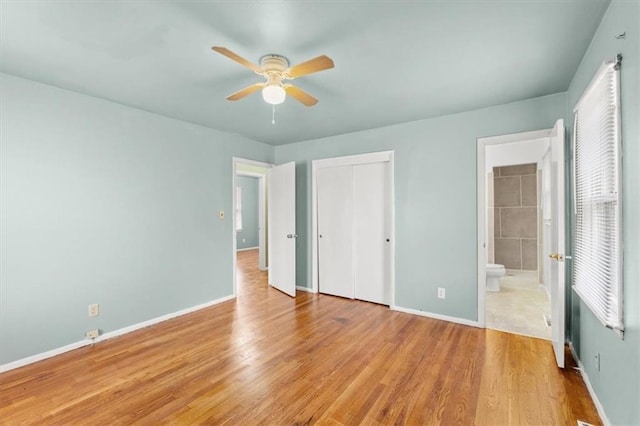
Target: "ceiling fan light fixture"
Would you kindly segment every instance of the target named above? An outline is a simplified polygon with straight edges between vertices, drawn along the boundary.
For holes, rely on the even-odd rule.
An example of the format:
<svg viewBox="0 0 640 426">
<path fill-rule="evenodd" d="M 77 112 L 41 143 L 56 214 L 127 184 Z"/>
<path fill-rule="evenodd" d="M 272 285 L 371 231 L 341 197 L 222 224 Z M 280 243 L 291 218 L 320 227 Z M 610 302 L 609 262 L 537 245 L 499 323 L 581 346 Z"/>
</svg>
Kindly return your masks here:
<svg viewBox="0 0 640 426">
<path fill-rule="evenodd" d="M 265 102 L 273 106 L 283 103 L 288 96 L 308 107 L 318 104 L 318 100 L 297 86 L 290 84 L 282 84 L 286 80 L 291 80 L 321 71 L 330 69 L 334 67 L 333 60 L 325 55 L 322 55 L 290 67 L 287 58 L 280 55 L 274 54 L 265 55 L 260 60 L 260 65 L 256 65 L 226 48 L 219 46 L 212 46 L 214 51 L 236 62 L 257 74 L 266 78 L 265 82 L 253 84 L 227 96 L 228 101 L 237 101 L 251 94 L 261 90 Z"/>
<path fill-rule="evenodd" d="M 284 102 L 286 97 L 286 93 L 283 87 L 277 84 L 268 85 L 263 88 L 262 93 L 263 98 L 266 103 L 273 105 L 278 105 Z"/>
</svg>

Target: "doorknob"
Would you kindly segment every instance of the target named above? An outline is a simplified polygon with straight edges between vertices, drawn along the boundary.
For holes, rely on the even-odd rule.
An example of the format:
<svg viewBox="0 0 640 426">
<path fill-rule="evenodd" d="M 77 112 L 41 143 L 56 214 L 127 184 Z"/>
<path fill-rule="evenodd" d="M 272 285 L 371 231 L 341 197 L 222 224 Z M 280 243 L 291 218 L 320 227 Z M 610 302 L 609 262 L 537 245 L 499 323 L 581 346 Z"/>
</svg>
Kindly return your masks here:
<svg viewBox="0 0 640 426">
<path fill-rule="evenodd" d="M 562 254 L 558 253 L 553 253 L 555 254 L 549 254 L 549 257 L 556 260 L 560 262 L 564 261 L 564 258 Z"/>
<path fill-rule="evenodd" d="M 287 234 L 287 238 L 293 239 L 291 238 L 297 238 L 297 234 Z"/>
</svg>

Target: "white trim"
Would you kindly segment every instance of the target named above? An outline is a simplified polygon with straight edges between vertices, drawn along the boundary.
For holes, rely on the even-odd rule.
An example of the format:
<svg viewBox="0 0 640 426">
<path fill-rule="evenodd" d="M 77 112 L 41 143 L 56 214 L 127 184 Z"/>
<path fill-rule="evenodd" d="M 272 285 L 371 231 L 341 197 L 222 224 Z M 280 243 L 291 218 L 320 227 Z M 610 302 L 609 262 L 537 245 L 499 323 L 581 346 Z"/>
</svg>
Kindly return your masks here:
<svg viewBox="0 0 640 426">
<path fill-rule="evenodd" d="M 486 149 L 487 141 L 483 138 L 477 139 L 477 192 L 476 196 L 477 210 L 477 280 L 478 284 L 477 293 L 478 304 L 477 311 L 477 322 L 480 328 L 485 328 L 486 324 L 486 265 L 487 261 L 486 250 L 486 209 L 486 196 Z"/>
<path fill-rule="evenodd" d="M 240 157 L 235 157 L 235 155 L 232 159 L 239 162 L 247 165 L 260 167 L 268 169 L 273 167 L 273 165 L 274 164 L 265 162 L 248 159 Z M 252 173 L 250 172 L 245 172 L 248 173 Z"/>
<path fill-rule="evenodd" d="M 480 328 L 484 328 L 484 326 L 479 324 L 478 322 L 462 318 L 455 317 L 444 315 L 427 312 L 393 305 L 389 309 L 396 311 L 414 315 L 421 316 L 454 323 L 469 326 Z"/>
<path fill-rule="evenodd" d="M 611 424 L 604 410 L 604 408 L 598 398 L 590 382 L 583 365 L 576 352 L 572 342 L 568 343 L 572 355 L 575 361 L 578 366 L 577 370 L 579 371 L 584 381 L 595 406 L 599 416 L 605 426 L 609 426 Z"/>
<path fill-rule="evenodd" d="M 173 318 L 191 313 L 208 307 L 234 299 L 235 295 L 230 295 L 221 298 L 155 318 L 148 320 L 109 332 L 105 333 L 94 339 L 88 339 L 72 343 L 68 345 L 1 365 L 0 366 L 0 373 L 11 370 L 53 357 L 76 349 L 123 335 L 147 327 L 160 323 Z"/>
<path fill-rule="evenodd" d="M 390 292 L 390 306 L 395 306 L 396 301 L 395 296 L 395 269 L 396 265 L 395 258 L 396 249 L 395 226 L 395 165 L 395 156 L 394 151 L 391 151 L 389 161 L 390 186 L 389 191 L 389 196 L 392 204 L 390 210 L 390 233 L 391 245 L 390 249 L 391 257 L 389 266 L 390 282 L 391 287 Z"/>
<path fill-rule="evenodd" d="M 538 139 L 543 139 L 548 138 L 551 134 L 552 129 L 544 129 L 540 130 L 532 131 L 510 134 L 495 136 L 481 137 L 477 138 L 478 141 L 483 141 L 485 145 L 495 145 L 516 142 L 530 141 Z"/>
<path fill-rule="evenodd" d="M 265 174 L 256 172 L 243 171 L 239 170 L 240 171 L 236 171 L 236 176 L 251 177 L 260 178 L 265 176 Z M 243 161 L 240 161 L 240 163 L 243 163 Z"/>
<path fill-rule="evenodd" d="M 305 286 L 301 286 L 297 285 L 296 288 L 296 290 L 310 293 L 317 293 L 310 288 Z"/>
<path fill-rule="evenodd" d="M 392 161 L 394 151 L 379 151 L 381 152 L 376 152 L 329 158 L 323 159 L 313 160 L 313 163 L 316 169 L 327 167 L 334 167 L 352 165 L 374 163 L 385 162 Z"/>
<path fill-rule="evenodd" d="M 84 341 L 75 342 L 71 344 L 45 352 L 17 360 L 6 364 L 0 365 L 0 373 L 15 369 L 58 355 L 86 346 L 93 342 L 90 340 L 82 340 Z"/>
<path fill-rule="evenodd" d="M 239 249 L 235 250 L 238 252 L 246 251 L 251 250 L 259 249 L 259 247 L 257 246 L 253 247 L 251 247 Z"/>
<path fill-rule="evenodd" d="M 320 168 L 362 164 L 389 162 L 390 197 L 391 205 L 390 209 L 391 213 L 390 240 L 391 238 L 390 265 L 390 290 L 391 297 L 390 306 L 394 305 L 395 301 L 395 187 L 394 158 L 394 150 L 389 151 L 385 151 L 322 159 L 312 161 L 311 192 L 311 199 L 312 205 L 311 212 L 312 216 L 311 237 L 311 246 L 312 252 L 311 256 L 312 270 L 312 292 L 316 293 L 319 291 L 318 276 L 318 253 L 317 248 L 318 244 L 317 223 L 317 173 Z"/>
<path fill-rule="evenodd" d="M 311 200 L 312 204 L 311 211 L 312 216 L 311 233 L 311 253 L 312 281 L 312 289 L 316 294 L 319 290 L 318 276 L 319 272 L 318 261 L 318 250 L 317 246 L 318 242 L 317 221 L 317 174 L 315 161 L 312 161 L 311 192 Z"/>
</svg>

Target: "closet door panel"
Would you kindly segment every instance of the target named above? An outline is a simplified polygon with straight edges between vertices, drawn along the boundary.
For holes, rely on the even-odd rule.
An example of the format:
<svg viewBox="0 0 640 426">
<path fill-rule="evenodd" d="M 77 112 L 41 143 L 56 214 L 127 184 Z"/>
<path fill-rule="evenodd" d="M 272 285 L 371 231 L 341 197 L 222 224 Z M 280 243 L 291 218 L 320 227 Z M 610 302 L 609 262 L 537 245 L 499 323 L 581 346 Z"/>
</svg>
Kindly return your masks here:
<svg viewBox="0 0 640 426">
<path fill-rule="evenodd" d="M 317 213 L 318 223 L 318 254 L 319 292 L 349 298 L 354 298 L 353 275 L 353 183 L 352 166 L 344 166 L 318 169 L 317 184 L 318 209 Z"/>
<path fill-rule="evenodd" d="M 389 274 L 389 251 L 390 243 L 386 241 L 390 235 L 387 231 L 388 225 L 389 195 L 388 178 L 389 162 L 358 165 L 354 166 L 353 171 L 354 246 L 354 276 L 355 298 L 362 300 L 388 305 L 390 301 Z"/>
</svg>

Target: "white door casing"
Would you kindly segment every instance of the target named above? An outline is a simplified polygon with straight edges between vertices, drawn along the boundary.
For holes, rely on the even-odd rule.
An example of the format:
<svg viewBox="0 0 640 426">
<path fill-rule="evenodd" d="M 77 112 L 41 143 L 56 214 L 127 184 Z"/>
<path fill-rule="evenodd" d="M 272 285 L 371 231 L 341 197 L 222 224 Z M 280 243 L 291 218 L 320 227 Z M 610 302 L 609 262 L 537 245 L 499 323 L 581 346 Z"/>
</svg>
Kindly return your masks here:
<svg viewBox="0 0 640 426">
<path fill-rule="evenodd" d="M 552 260 L 547 263 L 550 269 L 551 316 L 552 330 L 552 343 L 558 367 L 564 368 L 565 324 L 565 190 L 565 132 L 563 120 L 558 120 L 555 124 L 550 136 L 551 160 L 551 168 L 550 172 L 551 182 L 551 236 L 550 240 L 551 252 L 547 259 Z"/>
<path fill-rule="evenodd" d="M 269 268 L 268 277 L 269 285 L 293 297 L 296 295 L 296 282 L 295 278 L 296 258 L 295 201 L 295 162 L 290 162 L 269 169 L 268 186 L 269 201 L 268 206 L 268 236 Z"/>
</svg>

